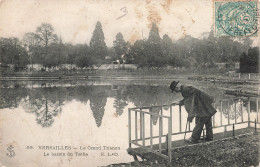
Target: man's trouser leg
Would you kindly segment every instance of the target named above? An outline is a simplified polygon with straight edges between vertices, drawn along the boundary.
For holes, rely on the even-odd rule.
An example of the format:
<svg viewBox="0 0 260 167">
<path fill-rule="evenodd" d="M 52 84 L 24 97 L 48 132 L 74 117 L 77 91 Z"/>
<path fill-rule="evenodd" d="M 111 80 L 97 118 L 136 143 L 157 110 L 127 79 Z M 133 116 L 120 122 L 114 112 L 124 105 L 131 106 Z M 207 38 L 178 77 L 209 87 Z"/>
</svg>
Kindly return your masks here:
<svg viewBox="0 0 260 167">
<path fill-rule="evenodd" d="M 209 141 L 213 140 L 213 134 L 212 125 L 212 121 L 211 117 L 207 117 L 209 118 L 206 118 L 205 122 L 206 130 L 206 140 Z"/>
<path fill-rule="evenodd" d="M 191 139 L 196 141 L 200 139 L 201 133 L 203 129 L 204 123 L 205 123 L 204 119 L 200 117 L 196 117 L 195 122 L 196 125 L 195 126 L 193 130 L 192 135 L 191 137 L 193 138 Z"/>
</svg>

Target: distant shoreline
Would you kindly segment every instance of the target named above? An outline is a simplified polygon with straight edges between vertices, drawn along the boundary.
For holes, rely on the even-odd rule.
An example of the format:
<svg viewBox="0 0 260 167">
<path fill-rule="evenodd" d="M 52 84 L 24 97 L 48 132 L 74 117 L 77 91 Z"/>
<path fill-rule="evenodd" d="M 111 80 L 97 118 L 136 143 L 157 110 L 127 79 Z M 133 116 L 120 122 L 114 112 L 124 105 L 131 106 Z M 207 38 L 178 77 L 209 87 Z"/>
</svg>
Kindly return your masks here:
<svg viewBox="0 0 260 167">
<path fill-rule="evenodd" d="M 84 69 L 82 70 L 70 70 L 64 71 L 60 70 L 52 71 L 35 71 L 13 72 L 0 72 L 0 80 L 28 80 L 33 79 L 31 80 L 44 79 L 54 80 L 67 79 L 77 79 L 100 78 L 111 78 L 118 79 L 116 78 L 123 79 L 131 78 L 144 79 L 152 79 L 183 78 L 194 78 L 197 80 L 201 80 L 215 78 L 228 79 L 251 80 L 259 80 L 259 73 L 240 73 L 233 71 L 229 71 L 218 69 L 193 69 L 195 70 L 189 69 L 109 69 L 106 70 L 102 69 Z"/>
<path fill-rule="evenodd" d="M 0 76 L 0 81 L 3 85 L 6 82 L 32 82 L 31 84 L 38 82 L 42 84 L 43 83 L 47 83 L 49 82 L 63 84 L 61 83 L 88 84 L 90 81 L 92 85 L 97 82 L 101 82 L 99 84 L 124 85 L 131 84 L 136 85 L 136 84 L 159 85 L 169 85 L 172 80 L 178 80 L 184 83 L 191 84 L 199 88 L 206 89 L 210 89 L 205 85 L 211 85 L 210 88 L 218 89 L 224 92 L 229 95 L 237 96 L 252 97 L 259 97 L 259 90 L 258 90 L 260 83 L 259 74 L 245 74 L 229 73 L 201 74 L 191 73 L 183 70 L 182 73 L 177 74 L 177 70 L 145 70 L 133 70 L 129 71 L 125 70 L 96 70 L 80 71 L 76 71 L 69 73 L 64 73 L 60 71 L 56 72 L 47 72 L 37 71 L 34 73 L 27 73 L 29 72 L 19 73 L 7 74 Z"/>
</svg>

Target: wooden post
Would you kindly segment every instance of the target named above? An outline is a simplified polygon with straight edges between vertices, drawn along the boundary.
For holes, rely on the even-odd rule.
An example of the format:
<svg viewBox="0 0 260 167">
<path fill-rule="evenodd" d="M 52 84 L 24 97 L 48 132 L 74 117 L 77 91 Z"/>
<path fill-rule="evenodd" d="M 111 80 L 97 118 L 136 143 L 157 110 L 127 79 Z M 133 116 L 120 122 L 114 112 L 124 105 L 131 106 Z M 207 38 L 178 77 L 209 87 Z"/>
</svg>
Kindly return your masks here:
<svg viewBox="0 0 260 167">
<path fill-rule="evenodd" d="M 220 115 L 221 127 L 223 123 L 222 118 L 222 111 L 223 113 L 222 106 L 222 100 L 220 101 L 221 105 L 220 111 Z"/>
<path fill-rule="evenodd" d="M 232 133 L 234 138 L 235 134 L 235 125 L 233 123 L 233 127 L 232 130 L 233 128 L 233 133 Z"/>
<path fill-rule="evenodd" d="M 169 162 L 171 162 L 172 158 L 171 145 L 172 137 L 171 139 L 172 129 L 172 119 L 170 118 L 168 118 L 168 152 Z"/>
<path fill-rule="evenodd" d="M 213 129 L 215 126 L 215 113 L 213 116 Z"/>
<path fill-rule="evenodd" d="M 244 100 L 240 99 L 240 103 L 241 111 L 241 121 L 243 122 L 244 121 L 243 118 L 243 101 Z"/>
<path fill-rule="evenodd" d="M 142 133 L 143 135 L 142 128 L 143 128 L 142 125 L 143 125 L 142 120 L 142 113 L 141 111 L 140 113 L 140 139 L 142 139 Z M 142 109 L 140 110 L 142 111 Z"/>
<path fill-rule="evenodd" d="M 181 106 L 179 104 L 179 124 L 180 122 L 179 127 L 179 132 L 182 132 L 182 123 L 181 110 Z"/>
<path fill-rule="evenodd" d="M 152 117 L 154 116 L 150 115 L 150 147 L 152 151 L 153 147 L 153 122 Z M 150 110 L 151 110 L 151 109 L 150 108 Z"/>
<path fill-rule="evenodd" d="M 137 121 L 137 111 L 135 111 L 135 140 L 137 143 L 138 134 Z"/>
<path fill-rule="evenodd" d="M 162 149 L 161 141 L 162 142 L 161 140 L 162 136 L 161 132 L 163 131 L 161 131 L 162 127 L 162 117 L 159 117 L 159 153 L 161 153 Z"/>
<path fill-rule="evenodd" d="M 161 107 L 161 115 L 163 115 L 163 107 Z M 163 133 L 163 121 L 162 123 L 162 135 Z"/>
<path fill-rule="evenodd" d="M 248 127 L 250 127 L 250 99 L 248 99 L 247 109 L 248 115 Z"/>
<path fill-rule="evenodd" d="M 256 99 L 256 122 L 258 122 L 259 108 L 258 103 L 258 99 Z"/>
<path fill-rule="evenodd" d="M 128 130 L 129 134 L 128 132 L 129 138 L 129 148 L 131 148 L 131 111 L 132 110 L 128 109 Z"/>
<path fill-rule="evenodd" d="M 170 116 L 172 119 L 172 105 L 170 105 Z"/>
<path fill-rule="evenodd" d="M 142 133 L 142 142 L 144 147 L 145 145 L 145 115 L 146 114 L 142 113 L 142 121 L 143 125 L 142 128 L 143 128 Z"/>
<path fill-rule="evenodd" d="M 170 105 L 170 118 L 172 122 L 172 105 Z"/>
<path fill-rule="evenodd" d="M 230 125 L 230 117 L 229 113 L 230 109 L 229 111 L 230 104 L 229 106 L 229 99 L 228 101 L 228 125 Z"/>
<path fill-rule="evenodd" d="M 235 123 L 237 123 L 237 114 L 236 105 L 236 101 L 234 99 L 235 107 Z"/>
<path fill-rule="evenodd" d="M 239 74 L 239 80 L 240 78 L 240 72 Z"/>
<path fill-rule="evenodd" d="M 251 76 L 249 72 L 249 79 L 251 79 Z"/>
</svg>

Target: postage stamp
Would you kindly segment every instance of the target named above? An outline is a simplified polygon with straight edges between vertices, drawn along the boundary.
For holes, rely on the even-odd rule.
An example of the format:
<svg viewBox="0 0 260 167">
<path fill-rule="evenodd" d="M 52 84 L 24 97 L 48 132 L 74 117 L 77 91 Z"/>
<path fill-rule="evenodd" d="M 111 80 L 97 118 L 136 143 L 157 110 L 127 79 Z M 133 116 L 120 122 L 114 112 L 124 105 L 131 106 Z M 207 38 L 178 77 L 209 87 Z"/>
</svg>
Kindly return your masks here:
<svg viewBox="0 0 260 167">
<path fill-rule="evenodd" d="M 231 36 L 235 37 L 248 36 L 257 36 L 258 30 L 258 21 L 257 12 L 258 14 L 257 5 L 257 1 L 215 1 L 214 4 L 214 14 L 215 36 L 219 37 L 222 36 Z"/>
</svg>

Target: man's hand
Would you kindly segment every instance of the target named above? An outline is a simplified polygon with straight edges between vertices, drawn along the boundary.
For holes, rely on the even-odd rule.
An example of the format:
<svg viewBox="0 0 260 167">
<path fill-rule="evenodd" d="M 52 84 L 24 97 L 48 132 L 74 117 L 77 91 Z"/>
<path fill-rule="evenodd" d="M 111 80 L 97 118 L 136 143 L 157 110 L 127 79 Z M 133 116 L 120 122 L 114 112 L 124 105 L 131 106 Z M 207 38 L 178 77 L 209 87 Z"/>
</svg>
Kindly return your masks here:
<svg viewBox="0 0 260 167">
<path fill-rule="evenodd" d="M 188 116 L 187 121 L 192 122 L 193 121 L 193 117 L 189 117 Z"/>
<path fill-rule="evenodd" d="M 170 104 L 173 105 L 171 106 L 178 105 L 181 103 L 177 101 Z"/>
<path fill-rule="evenodd" d="M 180 105 L 180 104 L 179 100 L 178 102 L 177 102 L 172 103 L 176 105 Z"/>
<path fill-rule="evenodd" d="M 179 105 L 182 106 L 183 104 L 183 100 L 181 100 L 177 102 L 174 102 L 175 105 Z"/>
</svg>

